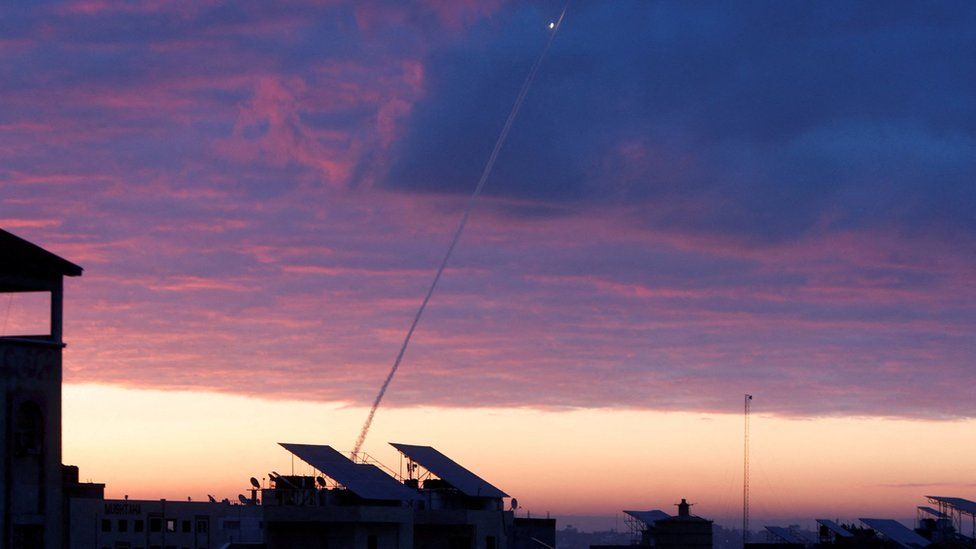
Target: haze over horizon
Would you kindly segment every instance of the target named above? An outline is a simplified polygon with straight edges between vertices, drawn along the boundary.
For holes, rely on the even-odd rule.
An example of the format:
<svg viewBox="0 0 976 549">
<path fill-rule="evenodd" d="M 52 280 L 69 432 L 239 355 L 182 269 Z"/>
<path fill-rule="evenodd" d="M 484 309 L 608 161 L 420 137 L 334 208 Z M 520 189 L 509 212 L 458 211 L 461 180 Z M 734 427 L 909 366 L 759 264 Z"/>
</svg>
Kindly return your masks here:
<svg viewBox="0 0 976 549">
<path fill-rule="evenodd" d="M 907 516 L 928 490 L 975 499 L 973 359 L 976 333 L 976 6 L 961 1 L 917 4 L 699 4 L 574 2 L 386 398 L 365 451 L 393 461 L 385 439 L 434 445 L 542 512 L 609 515 L 623 508 L 667 507 L 682 496 L 701 503 L 703 516 L 734 517 L 741 502 L 742 393 L 756 394 L 754 499 L 759 517 L 811 516 L 817 512 Z M 83 277 L 65 282 L 65 459 L 116 494 L 199 498 L 209 480 L 234 497 L 248 477 L 282 465 L 273 443 L 286 438 L 350 447 L 438 263 L 526 72 L 545 41 L 562 2 L 291 2 L 286 5 L 70 0 L 12 4 L 0 10 L 0 226 L 86 268 Z"/>
</svg>

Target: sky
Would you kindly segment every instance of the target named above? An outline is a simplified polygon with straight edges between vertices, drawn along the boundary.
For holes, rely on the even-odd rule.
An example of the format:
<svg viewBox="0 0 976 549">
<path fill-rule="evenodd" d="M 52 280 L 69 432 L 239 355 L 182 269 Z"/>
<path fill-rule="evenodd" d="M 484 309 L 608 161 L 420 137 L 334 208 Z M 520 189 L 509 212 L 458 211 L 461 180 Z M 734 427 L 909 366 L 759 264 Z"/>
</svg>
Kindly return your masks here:
<svg viewBox="0 0 976 549">
<path fill-rule="evenodd" d="M 519 488 L 520 501 L 567 514 L 611 514 L 624 507 L 666 507 L 682 496 L 700 501 L 702 514 L 734 516 L 741 496 L 742 394 L 755 394 L 754 460 L 768 465 L 770 491 L 756 503 L 769 516 L 807 516 L 820 509 L 865 509 L 908 518 L 928 488 L 976 499 L 976 468 L 971 463 L 976 403 L 972 374 L 976 329 L 976 7 L 966 2 L 679 3 L 573 1 L 380 411 L 365 450 L 391 460 L 383 436 L 437 446 Z M 173 2 L 82 0 L 5 4 L 0 10 L 0 226 L 86 268 L 83 277 L 66 282 L 65 459 L 109 484 L 109 494 L 202 494 L 189 471 L 201 448 L 176 425 L 200 435 L 235 433 L 211 452 L 218 484 L 230 491 L 268 461 L 290 462 L 274 445 L 283 434 L 348 449 L 392 361 L 528 71 L 549 37 L 562 2 Z M 170 474 L 155 487 L 114 461 L 131 452 Z M 564 498 L 566 480 L 584 470 L 609 471 L 602 482 Z M 155 436 L 128 427 L 161 415 L 175 422 Z M 16 329 L 19 311 L 38 304 L 8 301 L 1 334 Z M 693 474 L 678 467 L 694 451 L 709 455 Z M 812 474 L 850 490 L 823 490 Z M 212 402 L 208 414 L 186 402 Z"/>
</svg>

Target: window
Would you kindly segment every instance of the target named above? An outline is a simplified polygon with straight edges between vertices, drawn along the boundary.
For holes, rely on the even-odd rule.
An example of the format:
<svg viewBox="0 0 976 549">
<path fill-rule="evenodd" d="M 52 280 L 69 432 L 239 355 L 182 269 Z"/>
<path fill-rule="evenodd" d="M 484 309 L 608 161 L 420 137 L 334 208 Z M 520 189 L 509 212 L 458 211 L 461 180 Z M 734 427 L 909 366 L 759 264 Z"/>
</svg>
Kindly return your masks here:
<svg viewBox="0 0 976 549">
<path fill-rule="evenodd" d="M 196 521 L 196 533 L 207 533 L 208 529 L 208 523 L 206 519 L 201 519 L 199 517 Z"/>
<path fill-rule="evenodd" d="M 377 536 L 375 535 L 369 535 L 367 541 L 367 545 L 368 549 L 378 549 L 378 543 Z"/>
<path fill-rule="evenodd" d="M 496 549 L 497 545 L 495 536 L 487 536 L 486 539 L 486 543 L 485 545 L 486 549 Z"/>
<path fill-rule="evenodd" d="M 36 402 L 27 401 L 20 405 L 14 424 L 14 454 L 18 456 L 37 456 L 41 455 L 43 436 L 43 415 L 40 407 Z"/>
<path fill-rule="evenodd" d="M 138 532 L 140 533 L 144 531 L 144 520 L 140 519 L 136 519 L 138 520 L 134 520 L 134 532 Z"/>
<path fill-rule="evenodd" d="M 162 519 L 158 517 L 153 517 L 149 519 L 149 528 L 150 532 L 158 533 L 162 531 Z M 159 549 L 157 546 L 155 549 Z"/>
<path fill-rule="evenodd" d="M 165 526 L 166 532 L 173 533 L 177 532 L 177 523 L 176 519 L 165 519 Z"/>
<path fill-rule="evenodd" d="M 117 525 L 117 531 L 120 532 L 127 532 L 128 530 L 128 521 L 125 519 L 119 519 Z"/>
<path fill-rule="evenodd" d="M 109 519 L 102 519 L 101 524 L 101 531 L 104 532 L 111 532 L 111 520 Z"/>
<path fill-rule="evenodd" d="M 182 527 L 182 532 L 185 533 L 189 533 L 192 531 L 191 526 L 191 521 L 187 520 L 183 520 L 181 525 Z"/>
</svg>

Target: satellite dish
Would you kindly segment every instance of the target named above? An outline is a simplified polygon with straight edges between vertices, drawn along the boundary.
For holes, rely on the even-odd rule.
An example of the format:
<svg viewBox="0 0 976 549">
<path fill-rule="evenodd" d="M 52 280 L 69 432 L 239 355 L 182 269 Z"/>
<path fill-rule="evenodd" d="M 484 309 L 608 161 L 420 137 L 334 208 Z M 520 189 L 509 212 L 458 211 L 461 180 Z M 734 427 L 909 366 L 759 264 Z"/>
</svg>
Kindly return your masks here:
<svg viewBox="0 0 976 549">
<path fill-rule="evenodd" d="M 253 488 L 258 489 L 260 488 L 260 484 L 258 480 L 254 477 L 250 477 L 250 482 L 253 487 Z"/>
<path fill-rule="evenodd" d="M 316 478 L 316 482 L 320 487 L 324 488 L 326 487 L 326 483 L 325 479 L 321 476 L 317 476 Z"/>
<path fill-rule="evenodd" d="M 239 494 L 239 500 L 242 505 L 248 505 L 250 502 L 248 498 L 242 494 Z"/>
<path fill-rule="evenodd" d="M 513 511 L 518 509 L 518 501 L 517 499 L 513 497 L 510 501 L 510 509 Z"/>
<path fill-rule="evenodd" d="M 208 493 L 208 498 L 210 503 L 217 503 L 217 502 L 216 498 L 212 495 L 209 495 Z"/>
</svg>

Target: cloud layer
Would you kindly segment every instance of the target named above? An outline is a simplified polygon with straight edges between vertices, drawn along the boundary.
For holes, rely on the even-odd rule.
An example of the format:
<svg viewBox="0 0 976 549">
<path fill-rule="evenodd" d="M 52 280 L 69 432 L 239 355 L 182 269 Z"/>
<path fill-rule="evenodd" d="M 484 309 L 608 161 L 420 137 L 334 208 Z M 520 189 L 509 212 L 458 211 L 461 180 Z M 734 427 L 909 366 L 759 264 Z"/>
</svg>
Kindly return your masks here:
<svg viewBox="0 0 976 549">
<path fill-rule="evenodd" d="M 965 2 L 914 6 L 821 4 L 801 10 L 760 3 L 744 6 L 619 3 L 572 6 L 456 254 L 387 398 L 392 405 L 614 407 L 720 411 L 736 410 L 743 392 L 757 393 L 769 410 L 788 415 L 975 416 L 969 377 L 976 350 L 976 76 L 976 10 Z M 562 9 L 557 3 L 290 3 L 283 5 L 196 3 L 189 7 L 105 0 L 15 6 L 0 17 L 0 225 L 86 267 L 86 275 L 68 286 L 66 379 L 154 387 L 202 388 L 266 396 L 368 403 L 379 387 L 528 67 L 547 38 L 545 24 Z"/>
</svg>

